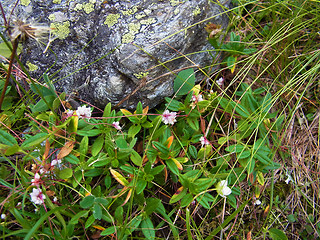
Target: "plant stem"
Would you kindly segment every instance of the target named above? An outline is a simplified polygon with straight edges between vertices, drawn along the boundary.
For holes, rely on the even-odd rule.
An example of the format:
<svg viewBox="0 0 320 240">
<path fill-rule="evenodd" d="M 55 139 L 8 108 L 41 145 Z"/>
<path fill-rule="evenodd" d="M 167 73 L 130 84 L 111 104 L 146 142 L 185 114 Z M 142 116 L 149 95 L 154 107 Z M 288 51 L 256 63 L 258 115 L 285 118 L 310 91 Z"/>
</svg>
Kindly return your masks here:
<svg viewBox="0 0 320 240">
<path fill-rule="evenodd" d="M 0 99 L 0 111 L 2 111 L 2 104 L 5 96 L 6 90 L 8 86 L 10 77 L 11 75 L 13 62 L 15 57 L 18 45 L 18 39 L 15 39 L 12 43 L 12 52 L 10 58 L 8 70 L 5 83 L 4 85 Z"/>
</svg>

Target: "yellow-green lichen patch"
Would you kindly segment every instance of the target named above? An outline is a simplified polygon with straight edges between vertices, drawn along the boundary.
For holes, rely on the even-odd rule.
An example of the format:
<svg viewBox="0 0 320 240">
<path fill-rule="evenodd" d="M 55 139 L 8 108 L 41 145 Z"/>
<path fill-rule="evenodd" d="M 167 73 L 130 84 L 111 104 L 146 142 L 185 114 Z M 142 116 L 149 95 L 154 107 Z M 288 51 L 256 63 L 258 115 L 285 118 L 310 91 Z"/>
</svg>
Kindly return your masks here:
<svg viewBox="0 0 320 240">
<path fill-rule="evenodd" d="M 176 15 L 179 14 L 180 10 L 178 7 L 174 10 L 174 14 Z"/>
<path fill-rule="evenodd" d="M 147 14 L 141 13 L 138 14 L 137 15 L 136 13 L 135 18 L 139 20 L 140 19 L 147 16 L 145 15 Z"/>
<path fill-rule="evenodd" d="M 149 18 L 145 20 L 141 20 L 140 23 L 143 25 L 149 25 L 157 22 L 158 21 L 154 18 Z"/>
<path fill-rule="evenodd" d="M 192 11 L 194 12 L 192 12 L 194 16 L 196 16 L 200 14 L 201 13 L 201 9 L 198 7 L 197 7 Z"/>
<path fill-rule="evenodd" d="M 64 39 L 69 35 L 70 31 L 69 26 L 70 28 L 70 22 L 68 21 L 64 21 L 66 22 L 60 23 L 54 22 L 56 23 L 51 23 L 50 28 L 54 28 L 53 29 L 52 33 L 58 37 L 60 39 Z"/>
<path fill-rule="evenodd" d="M 138 73 L 134 73 L 134 75 L 137 79 L 141 79 L 145 77 L 150 73 L 148 72 L 140 72 Z"/>
<path fill-rule="evenodd" d="M 109 28 L 116 24 L 117 23 L 120 16 L 120 14 L 110 14 L 106 17 L 106 21 L 105 19 L 104 24 L 108 25 Z"/>
<path fill-rule="evenodd" d="M 56 18 L 55 14 L 50 14 L 48 17 L 50 21 L 54 21 Z"/>
<path fill-rule="evenodd" d="M 86 11 L 84 12 L 88 14 L 94 11 L 94 5 L 93 4 L 89 2 L 90 3 L 85 3 L 83 6 L 83 10 Z"/>
<path fill-rule="evenodd" d="M 135 37 L 135 34 L 131 32 L 127 33 L 122 36 L 122 43 L 124 44 L 133 42 Z"/>
<path fill-rule="evenodd" d="M 127 10 L 123 10 L 121 11 L 123 15 L 131 15 L 135 14 L 138 10 L 137 6 L 132 7 L 131 9 Z"/>
<path fill-rule="evenodd" d="M 53 0 L 53 3 L 58 4 L 62 3 L 61 2 L 61 0 Z"/>
<path fill-rule="evenodd" d="M 34 64 L 33 64 L 29 61 L 27 61 L 26 64 L 30 72 L 32 72 L 38 70 L 38 66 Z"/>
<path fill-rule="evenodd" d="M 128 26 L 129 32 L 136 33 L 138 33 L 140 29 L 141 25 L 140 23 L 129 23 Z"/>
<path fill-rule="evenodd" d="M 75 11 L 79 11 L 83 9 L 83 5 L 79 3 L 77 4 L 76 5 L 74 8 Z"/>
<path fill-rule="evenodd" d="M 24 6 L 28 6 L 30 4 L 31 0 L 21 0 L 20 3 L 20 4 Z"/>
<path fill-rule="evenodd" d="M 171 7 L 172 6 L 176 6 L 180 4 L 180 1 L 178 0 L 170 0 Z"/>
</svg>

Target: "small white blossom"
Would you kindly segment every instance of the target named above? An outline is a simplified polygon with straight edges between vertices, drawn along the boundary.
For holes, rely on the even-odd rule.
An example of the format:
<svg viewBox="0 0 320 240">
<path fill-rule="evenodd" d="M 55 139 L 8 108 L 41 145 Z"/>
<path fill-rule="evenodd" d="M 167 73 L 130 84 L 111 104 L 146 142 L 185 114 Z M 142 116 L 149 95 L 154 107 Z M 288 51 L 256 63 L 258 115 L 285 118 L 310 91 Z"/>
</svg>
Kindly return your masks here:
<svg viewBox="0 0 320 240">
<path fill-rule="evenodd" d="M 54 197 L 53 200 L 53 202 L 57 202 L 58 201 L 57 197 Z"/>
<path fill-rule="evenodd" d="M 39 205 L 44 203 L 44 199 L 47 197 L 42 193 L 42 190 L 38 188 L 33 188 L 33 190 L 31 194 L 30 192 L 31 201 L 35 203 L 33 204 L 39 204 Z"/>
<path fill-rule="evenodd" d="M 82 106 L 80 107 L 78 107 L 76 111 L 77 116 L 80 118 L 90 118 L 91 116 L 92 111 L 90 107 Z"/>
<path fill-rule="evenodd" d="M 164 124 L 169 124 L 173 125 L 176 121 L 176 114 L 178 113 L 174 112 L 170 112 L 167 110 L 166 109 L 163 113 L 162 118 L 162 122 L 163 120 Z"/>
<path fill-rule="evenodd" d="M 204 101 L 203 100 L 203 96 L 200 94 L 196 95 L 192 95 L 191 101 L 196 102 Z"/>
<path fill-rule="evenodd" d="M 201 138 L 199 139 L 203 148 L 204 145 L 209 145 L 210 143 L 207 139 L 206 137 L 202 136 L 203 137 L 199 137 Z"/>
<path fill-rule="evenodd" d="M 74 113 L 74 111 L 69 109 L 68 110 L 67 109 L 65 113 L 67 118 L 72 117 Z"/>
<path fill-rule="evenodd" d="M 34 176 L 34 180 L 33 178 L 31 181 L 32 184 L 30 184 L 38 187 L 39 187 L 40 183 L 40 176 L 37 172 Z"/>
<path fill-rule="evenodd" d="M 55 159 L 51 161 L 51 166 L 54 167 L 56 165 L 60 165 L 61 163 L 61 159 Z"/>
<path fill-rule="evenodd" d="M 227 180 L 223 180 L 221 181 L 217 184 L 216 189 L 220 196 L 225 198 L 226 196 L 231 194 L 232 191 L 231 190 L 227 185 L 228 184 Z"/>
<path fill-rule="evenodd" d="M 220 86 L 222 86 L 224 81 L 223 77 L 221 77 L 215 82 Z"/>
<path fill-rule="evenodd" d="M 42 165 L 39 170 L 39 172 L 41 175 L 47 173 L 48 172 Z"/>
<path fill-rule="evenodd" d="M 258 198 L 254 203 L 254 205 L 260 205 L 261 203 L 261 202 Z"/>
<path fill-rule="evenodd" d="M 3 221 L 6 217 L 6 215 L 5 214 L 1 214 L 1 219 L 3 219 Z"/>
<path fill-rule="evenodd" d="M 287 179 L 285 180 L 286 184 L 289 184 L 290 181 L 293 181 L 292 177 L 287 173 L 286 172 Z"/>
<path fill-rule="evenodd" d="M 119 124 L 119 122 L 114 122 L 113 121 L 112 126 L 118 130 L 121 130 L 121 128 Z"/>
</svg>

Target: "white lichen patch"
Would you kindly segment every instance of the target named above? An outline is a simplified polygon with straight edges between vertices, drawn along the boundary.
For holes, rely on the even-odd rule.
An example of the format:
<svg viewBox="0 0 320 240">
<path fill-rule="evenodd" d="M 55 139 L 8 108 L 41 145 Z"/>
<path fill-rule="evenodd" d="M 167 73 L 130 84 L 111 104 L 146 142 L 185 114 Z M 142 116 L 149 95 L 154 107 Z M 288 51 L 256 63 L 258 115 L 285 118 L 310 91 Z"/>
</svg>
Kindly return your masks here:
<svg viewBox="0 0 320 240">
<path fill-rule="evenodd" d="M 196 7 L 192 12 L 194 16 L 196 16 L 200 14 L 201 14 L 201 9 L 198 7 Z"/>
<path fill-rule="evenodd" d="M 177 15 L 178 15 L 180 11 L 179 7 L 177 7 L 176 9 L 175 7 L 174 14 Z"/>
<path fill-rule="evenodd" d="M 30 72 L 37 71 L 38 70 L 38 66 L 34 64 L 33 64 L 29 61 L 27 61 L 26 64 Z"/>
<path fill-rule="evenodd" d="M 27 6 L 30 4 L 31 0 L 21 0 L 20 3 L 20 5 Z"/>
<path fill-rule="evenodd" d="M 62 3 L 61 2 L 61 0 L 53 0 L 53 3 L 58 4 Z"/>
<path fill-rule="evenodd" d="M 144 9 L 144 13 L 147 15 L 150 15 L 152 11 L 149 9 Z"/>
<path fill-rule="evenodd" d="M 138 73 L 134 73 L 134 75 L 137 79 L 141 79 L 145 77 L 150 73 L 148 72 L 140 72 Z"/>
<path fill-rule="evenodd" d="M 104 24 L 108 25 L 109 28 L 113 26 L 117 23 L 119 18 L 120 18 L 120 14 L 110 14 L 106 17 L 106 21 L 105 19 Z"/>
<path fill-rule="evenodd" d="M 53 30 L 52 33 L 58 37 L 60 39 L 64 39 L 69 35 L 70 31 L 69 26 L 70 28 L 70 22 L 68 21 L 66 21 L 61 23 L 55 22 L 50 24 L 50 28 L 54 29 Z"/>
<path fill-rule="evenodd" d="M 131 15 L 132 15 L 136 13 L 138 10 L 137 6 L 133 6 L 131 9 L 127 10 L 123 10 L 120 12 L 124 15 L 128 15 L 126 16 Z"/>
</svg>

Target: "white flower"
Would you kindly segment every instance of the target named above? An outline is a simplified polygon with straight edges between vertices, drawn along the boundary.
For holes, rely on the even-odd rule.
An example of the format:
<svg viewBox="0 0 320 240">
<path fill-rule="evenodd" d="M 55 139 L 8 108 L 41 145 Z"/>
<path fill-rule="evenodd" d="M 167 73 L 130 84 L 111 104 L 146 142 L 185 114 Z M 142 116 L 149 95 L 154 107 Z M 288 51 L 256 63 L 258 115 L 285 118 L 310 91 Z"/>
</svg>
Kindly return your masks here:
<svg viewBox="0 0 320 240">
<path fill-rule="evenodd" d="M 69 109 L 67 111 L 66 109 L 65 115 L 66 113 L 66 118 L 72 117 L 74 113 L 74 111 Z"/>
<path fill-rule="evenodd" d="M 286 172 L 287 179 L 285 180 L 286 184 L 289 184 L 290 181 L 293 181 L 292 177 L 287 173 Z"/>
<path fill-rule="evenodd" d="M 30 192 L 31 201 L 35 203 L 33 204 L 39 204 L 39 205 L 44 203 L 44 199 L 47 197 L 42 193 L 42 190 L 38 188 L 33 188 L 33 190 L 31 194 Z"/>
<path fill-rule="evenodd" d="M 39 187 L 40 183 L 40 176 L 37 172 L 34 176 L 34 180 L 33 178 L 31 181 L 32 184 L 30 184 L 38 187 Z"/>
<path fill-rule="evenodd" d="M 57 197 L 54 197 L 53 200 L 53 202 L 57 202 L 58 201 Z"/>
<path fill-rule="evenodd" d="M 220 196 L 225 198 L 226 196 L 231 194 L 232 191 L 231 190 L 227 185 L 228 184 L 227 180 L 223 180 L 221 181 L 217 184 L 216 189 Z"/>
<path fill-rule="evenodd" d="M 254 205 L 260 205 L 261 203 L 261 202 L 258 198 L 254 203 Z"/>
<path fill-rule="evenodd" d="M 215 82 L 220 86 L 222 86 L 224 81 L 223 77 L 221 77 Z"/>
<path fill-rule="evenodd" d="M 78 107 L 76 111 L 77 116 L 80 118 L 90 118 L 91 116 L 92 111 L 90 107 L 82 106 L 80 107 Z"/>
<path fill-rule="evenodd" d="M 6 215 L 5 214 L 1 214 L 1 219 L 3 219 L 3 221 L 6 217 Z"/>
<path fill-rule="evenodd" d="M 51 166 L 54 167 L 56 165 L 60 165 L 61 163 L 61 159 L 54 159 L 53 161 L 52 159 Z"/>
<path fill-rule="evenodd" d="M 199 139 L 203 148 L 204 145 L 209 145 L 210 143 L 207 139 L 206 137 L 202 136 L 203 137 L 199 137 L 201 138 Z"/>
<path fill-rule="evenodd" d="M 40 174 L 44 174 L 48 172 L 42 165 L 39 170 Z"/>
<path fill-rule="evenodd" d="M 203 96 L 200 94 L 196 95 L 192 95 L 191 101 L 196 102 L 204 101 L 203 100 Z"/>
<path fill-rule="evenodd" d="M 119 124 L 119 122 L 114 122 L 113 121 L 112 126 L 118 130 L 121 130 L 121 128 Z"/>
<path fill-rule="evenodd" d="M 169 124 L 173 125 L 176 121 L 176 114 L 178 113 L 174 112 L 170 112 L 167 110 L 166 109 L 163 113 L 162 118 L 162 122 L 163 120 L 164 124 Z"/>
</svg>

